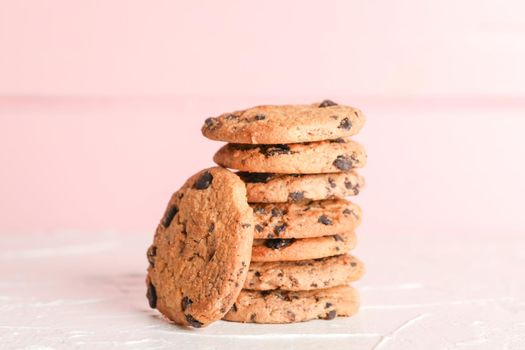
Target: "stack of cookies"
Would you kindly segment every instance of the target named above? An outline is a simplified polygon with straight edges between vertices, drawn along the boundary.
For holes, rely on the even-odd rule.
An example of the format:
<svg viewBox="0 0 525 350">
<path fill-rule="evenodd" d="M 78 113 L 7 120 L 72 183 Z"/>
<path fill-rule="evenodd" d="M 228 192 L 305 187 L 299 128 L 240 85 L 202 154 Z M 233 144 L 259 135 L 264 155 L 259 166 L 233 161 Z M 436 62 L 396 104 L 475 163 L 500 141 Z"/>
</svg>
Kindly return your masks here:
<svg viewBox="0 0 525 350">
<path fill-rule="evenodd" d="M 344 197 L 357 195 L 364 184 L 363 178 L 354 170 L 365 165 L 366 154 L 362 146 L 349 138 L 361 131 L 365 118 L 360 110 L 326 100 L 319 104 L 306 105 L 260 106 L 206 119 L 202 133 L 210 139 L 229 142 L 215 154 L 214 160 L 220 167 L 206 169 L 190 178 L 182 188 L 173 195 L 155 235 L 154 243 L 148 251 L 149 266 L 147 281 L 150 306 L 155 307 L 170 319 L 180 324 L 200 327 L 220 318 L 230 321 L 262 323 L 286 323 L 351 315 L 357 312 L 359 300 L 356 290 L 347 284 L 360 278 L 365 270 L 361 261 L 347 253 L 356 246 L 355 230 L 361 221 L 361 209 Z M 225 168 L 237 170 L 235 174 Z"/>
</svg>

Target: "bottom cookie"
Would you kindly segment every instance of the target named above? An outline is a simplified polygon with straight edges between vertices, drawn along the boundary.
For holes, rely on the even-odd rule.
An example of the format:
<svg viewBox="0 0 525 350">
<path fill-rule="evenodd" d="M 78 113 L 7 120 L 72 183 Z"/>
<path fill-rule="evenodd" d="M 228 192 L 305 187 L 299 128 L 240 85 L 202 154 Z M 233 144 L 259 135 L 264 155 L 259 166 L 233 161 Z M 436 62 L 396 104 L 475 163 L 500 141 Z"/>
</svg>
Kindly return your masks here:
<svg viewBox="0 0 525 350">
<path fill-rule="evenodd" d="M 286 323 L 301 322 L 316 319 L 325 319 L 329 320 L 339 316 L 350 316 L 356 313 L 359 308 L 359 297 L 357 291 L 353 288 L 349 286 L 340 286 L 331 288 L 306 291 L 289 292 L 279 290 L 273 291 L 260 291 L 242 290 L 236 301 L 228 313 L 224 316 L 223 320 L 236 322 L 259 323 Z"/>
</svg>

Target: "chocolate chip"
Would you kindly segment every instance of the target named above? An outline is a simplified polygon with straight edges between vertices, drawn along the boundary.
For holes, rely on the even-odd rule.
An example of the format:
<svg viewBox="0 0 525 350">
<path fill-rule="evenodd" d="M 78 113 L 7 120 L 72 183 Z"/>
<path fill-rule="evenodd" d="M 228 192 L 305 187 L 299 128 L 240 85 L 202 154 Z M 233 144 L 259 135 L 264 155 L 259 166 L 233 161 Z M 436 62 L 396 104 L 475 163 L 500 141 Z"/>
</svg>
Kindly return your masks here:
<svg viewBox="0 0 525 350">
<path fill-rule="evenodd" d="M 182 310 L 184 311 L 194 302 L 191 299 L 186 296 L 182 298 L 181 303 Z"/>
<path fill-rule="evenodd" d="M 259 114 L 255 115 L 255 120 L 259 121 L 262 120 L 266 119 L 266 116 L 262 114 Z"/>
<path fill-rule="evenodd" d="M 262 274 L 258 271 L 257 271 L 253 274 L 257 277 L 260 277 L 261 275 Z"/>
<path fill-rule="evenodd" d="M 254 312 L 252 315 L 251 313 L 250 320 L 253 322 L 255 322 L 256 318 L 256 314 Z"/>
<path fill-rule="evenodd" d="M 323 224 L 324 225 L 332 225 L 333 223 L 331 219 L 325 215 L 321 215 L 318 219 L 318 222 Z"/>
<path fill-rule="evenodd" d="M 338 104 L 330 100 L 326 99 L 327 100 L 322 101 L 320 105 L 318 106 L 321 108 L 333 106 L 337 105 Z"/>
<path fill-rule="evenodd" d="M 352 125 L 351 121 L 347 118 L 343 118 L 340 123 L 338 127 L 339 128 L 347 130 L 350 130 L 352 126 Z"/>
<path fill-rule="evenodd" d="M 251 224 L 247 223 L 243 223 L 241 224 L 242 228 L 247 228 L 251 227 Z"/>
<path fill-rule="evenodd" d="M 239 118 L 240 117 L 234 114 L 228 114 L 230 115 L 226 115 L 225 118 L 227 120 L 234 120 Z"/>
<path fill-rule="evenodd" d="M 264 214 L 262 215 L 266 214 L 266 211 L 264 207 L 255 207 L 254 209 L 254 213 L 260 214 Z"/>
<path fill-rule="evenodd" d="M 187 321 L 189 324 L 190 325 L 195 328 L 199 328 L 204 324 L 194 318 L 193 316 L 189 314 L 185 314 L 185 317 Z"/>
<path fill-rule="evenodd" d="M 329 312 L 328 313 L 324 319 L 327 320 L 331 320 L 335 318 L 336 316 L 337 315 L 335 310 L 333 310 Z"/>
<path fill-rule="evenodd" d="M 336 138 L 338 139 L 329 140 L 330 143 L 346 143 L 345 139 L 341 138 Z"/>
<path fill-rule="evenodd" d="M 154 245 L 152 245 L 148 248 L 147 253 L 147 258 L 149 263 L 151 267 L 154 267 L 154 259 L 156 255 L 157 247 Z"/>
<path fill-rule="evenodd" d="M 357 185 L 355 188 L 354 186 L 353 193 L 354 195 L 358 195 L 360 191 L 360 189 Z"/>
<path fill-rule="evenodd" d="M 295 239 L 291 238 L 292 239 L 270 239 L 265 241 L 265 246 L 271 249 L 280 249 L 288 246 L 294 243 Z"/>
<path fill-rule="evenodd" d="M 328 178 L 328 181 L 331 188 L 335 188 L 337 184 L 336 183 L 334 179 L 332 178 Z"/>
<path fill-rule="evenodd" d="M 282 144 L 277 144 L 273 145 L 263 145 L 259 146 L 259 152 L 268 157 L 275 156 L 273 155 L 287 154 L 291 153 L 290 147 L 288 145 Z"/>
<path fill-rule="evenodd" d="M 257 232 L 261 232 L 263 231 L 263 227 L 261 225 L 257 224 L 255 225 L 255 229 Z"/>
<path fill-rule="evenodd" d="M 278 217 L 283 215 L 283 211 L 280 209 L 276 208 L 272 208 L 271 215 L 273 217 Z"/>
<path fill-rule="evenodd" d="M 206 189 L 211 185 L 213 178 L 212 174 L 209 172 L 207 171 L 203 173 L 195 183 L 194 186 L 195 189 L 202 190 Z"/>
<path fill-rule="evenodd" d="M 234 303 L 231 308 L 230 311 L 231 312 L 237 312 L 237 307 L 235 303 Z"/>
<path fill-rule="evenodd" d="M 270 180 L 273 175 L 274 174 L 268 173 L 254 173 L 242 172 L 238 172 L 237 174 L 244 182 L 249 183 L 265 183 L 269 180 Z"/>
<path fill-rule="evenodd" d="M 212 222 L 209 226 L 208 231 L 208 233 L 213 233 L 215 228 L 215 223 Z"/>
<path fill-rule="evenodd" d="M 330 308 L 333 304 L 329 302 L 328 301 L 325 305 L 325 308 Z"/>
<path fill-rule="evenodd" d="M 310 287 L 316 288 L 319 286 L 315 283 L 311 283 Z"/>
<path fill-rule="evenodd" d="M 283 277 L 283 273 L 281 272 L 279 272 L 278 275 L 278 277 Z"/>
<path fill-rule="evenodd" d="M 214 118 L 210 117 L 205 120 L 205 125 L 208 129 L 212 130 L 216 128 L 220 123 L 216 118 Z"/>
<path fill-rule="evenodd" d="M 344 239 L 339 235 L 337 234 L 333 236 L 334 240 L 337 241 L 344 242 Z"/>
<path fill-rule="evenodd" d="M 289 201 L 290 201 L 294 202 L 299 201 L 304 199 L 304 191 L 300 192 L 291 192 L 288 197 Z"/>
<path fill-rule="evenodd" d="M 353 211 L 347 208 L 344 210 L 343 209 L 343 214 L 346 215 L 350 215 L 352 212 Z"/>
<path fill-rule="evenodd" d="M 146 295 L 148 300 L 149 306 L 152 308 L 156 308 L 157 301 L 157 297 L 156 290 L 154 286 L 150 281 L 148 284 L 147 291 Z"/>
<path fill-rule="evenodd" d="M 351 169 L 353 165 L 353 161 L 349 156 L 345 155 L 340 155 L 334 160 L 333 164 L 335 167 L 341 170 L 346 171 Z"/>
<path fill-rule="evenodd" d="M 272 293 L 271 292 L 270 290 L 262 290 L 264 291 L 260 291 L 260 295 L 264 297 Z"/>
<path fill-rule="evenodd" d="M 162 221 L 162 226 L 165 226 L 163 227 L 168 228 L 170 225 L 175 215 L 178 213 L 179 209 L 174 204 L 173 206 L 169 208 L 166 212 L 164 217 Z"/>
<path fill-rule="evenodd" d="M 356 262 L 352 262 L 349 264 L 353 267 L 357 266 L 357 263 Z"/>
<path fill-rule="evenodd" d="M 274 228 L 274 232 L 276 236 L 280 236 L 278 235 L 285 230 L 287 225 L 286 224 L 282 224 L 282 225 L 275 226 Z"/>
<path fill-rule="evenodd" d="M 345 181 L 344 184 L 347 190 L 348 189 L 352 189 L 353 187 L 353 186 L 352 182 L 348 181 Z"/>
</svg>

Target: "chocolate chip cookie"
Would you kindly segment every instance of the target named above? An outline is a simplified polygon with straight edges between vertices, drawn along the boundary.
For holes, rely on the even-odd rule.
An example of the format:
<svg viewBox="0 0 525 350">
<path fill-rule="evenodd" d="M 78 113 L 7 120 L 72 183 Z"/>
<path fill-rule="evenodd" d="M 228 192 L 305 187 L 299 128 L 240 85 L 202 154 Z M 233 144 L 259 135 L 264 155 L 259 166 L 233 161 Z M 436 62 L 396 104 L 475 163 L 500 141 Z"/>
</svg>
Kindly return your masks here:
<svg viewBox="0 0 525 350">
<path fill-rule="evenodd" d="M 283 291 L 279 290 L 271 291 L 257 291 L 243 290 L 229 312 L 222 319 L 229 321 L 257 323 L 287 323 L 300 322 L 315 319 L 324 319 L 329 320 L 339 316 L 350 316 L 356 313 L 359 308 L 359 296 L 356 290 L 349 286 L 340 286 L 331 288 L 306 291 Z"/>
<path fill-rule="evenodd" d="M 253 213 L 246 200 L 245 185 L 238 176 L 224 168 L 215 167 L 201 171 L 187 180 L 180 190 L 173 194 L 155 234 L 153 243 L 147 253 L 149 264 L 147 279 L 147 295 L 150 306 L 157 309 L 168 318 L 178 324 L 195 327 L 201 327 L 221 318 L 231 307 L 240 292 L 248 271 L 252 246 L 254 228 Z"/>
<path fill-rule="evenodd" d="M 351 170 L 346 172 L 322 174 L 308 174 L 304 175 L 296 174 L 287 175 L 283 174 L 238 172 L 237 174 L 246 182 L 248 199 L 249 203 L 269 203 L 290 202 L 306 200 L 319 200 L 333 198 L 342 198 L 357 195 L 364 186 L 365 183 L 364 178 L 355 171 Z"/>
<path fill-rule="evenodd" d="M 358 142 L 348 139 L 337 139 L 335 140 L 292 144 L 258 145 L 228 144 L 224 146 L 215 154 L 214 161 L 218 164 L 228 168 L 251 172 L 298 174 L 331 173 L 346 171 L 364 166 L 366 162 L 366 154 L 364 149 Z"/>
<path fill-rule="evenodd" d="M 349 106 L 339 105 L 329 100 L 309 105 L 285 105 L 277 106 L 273 105 L 259 106 L 244 110 L 224 114 L 214 118 L 207 118 L 202 128 L 203 135 L 210 139 L 214 140 L 245 144 L 273 144 L 306 142 L 333 139 L 355 135 L 360 131 L 365 121 L 365 116 L 360 110 Z"/>
<path fill-rule="evenodd" d="M 249 268 L 247 278 L 244 284 L 244 289 L 257 290 L 272 290 L 276 289 L 297 291 L 324 288 L 330 288 L 335 286 L 346 285 L 361 278 L 365 271 L 363 263 L 355 257 L 346 254 L 336 256 L 318 259 L 295 261 L 259 262 L 252 262 Z"/>
<path fill-rule="evenodd" d="M 309 238 L 296 239 L 292 238 L 288 239 L 255 239 L 253 242 L 252 254 L 251 261 L 260 262 L 283 261 L 295 261 L 300 260 L 315 259 L 342 254 L 354 248 L 356 244 L 356 238 L 355 233 L 351 232 L 328 236 Z"/>
<path fill-rule="evenodd" d="M 336 234 L 353 231 L 359 224 L 361 220 L 361 209 L 355 204 L 343 199 L 331 199 L 333 200 L 292 202 L 286 203 L 266 203 L 250 204 L 254 211 L 255 227 L 254 239 L 279 238 L 302 238 L 317 237 Z"/>
</svg>

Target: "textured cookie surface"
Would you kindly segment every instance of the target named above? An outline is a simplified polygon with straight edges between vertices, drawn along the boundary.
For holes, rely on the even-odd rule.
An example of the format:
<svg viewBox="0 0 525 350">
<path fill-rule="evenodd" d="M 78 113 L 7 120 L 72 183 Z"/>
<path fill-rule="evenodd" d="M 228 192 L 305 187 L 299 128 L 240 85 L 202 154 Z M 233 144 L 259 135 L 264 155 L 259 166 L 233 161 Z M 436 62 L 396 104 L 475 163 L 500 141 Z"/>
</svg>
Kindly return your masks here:
<svg viewBox="0 0 525 350">
<path fill-rule="evenodd" d="M 356 235 L 352 232 L 328 236 L 311 238 L 293 239 L 258 239 L 254 240 L 253 244 L 251 261 L 259 262 L 282 261 L 292 261 L 322 258 L 342 254 L 354 248 L 356 244 Z"/>
<path fill-rule="evenodd" d="M 350 106 L 338 105 L 331 101 L 327 100 L 311 105 L 283 105 L 279 106 L 273 105 L 259 106 L 244 110 L 224 114 L 218 117 L 206 119 L 202 129 L 202 134 L 210 139 L 234 143 L 253 144 L 266 144 L 297 143 L 333 139 L 355 135 L 360 131 L 365 121 L 365 117 L 361 111 Z"/>
<path fill-rule="evenodd" d="M 240 178 L 226 169 L 216 167 L 201 171 L 187 180 L 183 187 L 173 195 L 155 234 L 153 245 L 148 250 L 147 256 L 150 265 L 146 282 L 148 288 L 147 295 L 150 306 L 157 309 L 169 319 L 179 324 L 196 327 L 204 326 L 220 318 L 228 311 L 240 292 L 248 270 L 253 238 L 253 213 L 246 200 L 246 193 L 244 184 Z"/>
<path fill-rule="evenodd" d="M 308 290 L 333 287 L 335 286 L 346 285 L 361 278 L 364 273 L 364 264 L 356 258 L 347 254 L 319 259 L 315 259 L 296 261 L 260 262 L 252 262 L 249 268 L 248 275 L 243 288 L 253 290 L 272 290 L 276 289 L 297 291 L 302 290 Z"/>
<path fill-rule="evenodd" d="M 248 199 L 249 203 L 269 203 L 290 202 L 306 200 L 320 200 L 332 198 L 343 198 L 349 196 L 357 195 L 365 183 L 364 178 L 355 171 L 352 170 L 347 172 L 322 174 L 289 175 L 283 174 L 238 172 L 238 174 L 246 183 Z"/>
<path fill-rule="evenodd" d="M 315 319 L 325 319 L 329 320 L 339 316 L 350 316 L 358 312 L 359 306 L 359 296 L 356 290 L 349 286 L 340 286 L 331 288 L 306 291 L 257 291 L 243 290 L 229 312 L 225 315 L 224 320 L 240 322 L 261 323 L 287 323 L 300 322 Z"/>
<path fill-rule="evenodd" d="M 361 220 L 361 209 L 355 204 L 343 199 L 332 199 L 334 200 L 314 201 L 307 201 L 283 203 L 266 203 L 250 204 L 254 211 L 255 225 L 254 238 L 258 239 L 273 238 L 300 238 L 317 237 L 336 234 L 353 231 L 359 224 Z"/>
<path fill-rule="evenodd" d="M 358 143 L 349 139 L 335 139 L 337 140 L 290 144 L 266 145 L 254 145 L 228 144 L 222 147 L 214 156 L 214 160 L 217 164 L 229 168 L 250 172 L 297 174 L 328 173 L 347 171 L 351 169 L 363 167 L 366 162 L 366 154 L 363 147 Z"/>
</svg>

